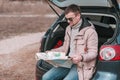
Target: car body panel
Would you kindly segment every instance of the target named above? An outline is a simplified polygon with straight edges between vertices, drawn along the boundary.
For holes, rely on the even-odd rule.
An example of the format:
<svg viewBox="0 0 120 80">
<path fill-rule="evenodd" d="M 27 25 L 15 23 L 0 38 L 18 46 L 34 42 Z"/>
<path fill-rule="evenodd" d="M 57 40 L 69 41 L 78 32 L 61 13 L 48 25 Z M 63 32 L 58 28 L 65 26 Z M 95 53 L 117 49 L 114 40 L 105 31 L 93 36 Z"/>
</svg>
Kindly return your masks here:
<svg viewBox="0 0 120 80">
<path fill-rule="evenodd" d="M 120 70 L 119 65 L 120 67 L 120 61 L 99 61 L 97 65 L 97 68 L 95 69 L 97 69 L 94 76 L 92 80 L 119 80 L 120 78 L 119 74 L 120 76 Z"/>
</svg>

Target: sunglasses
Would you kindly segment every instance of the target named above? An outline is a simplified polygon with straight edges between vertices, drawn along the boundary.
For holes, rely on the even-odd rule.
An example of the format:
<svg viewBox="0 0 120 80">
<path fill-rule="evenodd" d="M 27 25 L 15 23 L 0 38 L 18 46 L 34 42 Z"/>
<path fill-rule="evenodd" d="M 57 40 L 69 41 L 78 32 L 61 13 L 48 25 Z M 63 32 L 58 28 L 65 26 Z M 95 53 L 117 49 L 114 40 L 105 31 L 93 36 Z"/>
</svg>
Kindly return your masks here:
<svg viewBox="0 0 120 80">
<path fill-rule="evenodd" d="M 69 18 L 65 18 L 67 22 L 68 21 L 72 22 L 75 17 L 71 18 L 73 17 Z"/>
</svg>

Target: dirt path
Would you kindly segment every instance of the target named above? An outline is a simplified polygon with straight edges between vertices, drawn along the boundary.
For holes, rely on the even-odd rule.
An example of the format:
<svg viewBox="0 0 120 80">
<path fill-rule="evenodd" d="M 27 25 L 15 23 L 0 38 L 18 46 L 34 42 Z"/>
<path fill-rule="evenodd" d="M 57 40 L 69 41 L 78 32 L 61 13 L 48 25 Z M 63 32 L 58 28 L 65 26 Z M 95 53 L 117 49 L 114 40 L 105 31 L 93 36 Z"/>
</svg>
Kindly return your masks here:
<svg viewBox="0 0 120 80">
<path fill-rule="evenodd" d="M 0 80 L 35 80 L 35 69 L 36 61 L 34 55 L 35 57 L 35 53 L 39 51 L 39 48 L 40 44 L 38 40 L 36 38 L 36 42 L 31 40 L 32 41 L 28 43 L 30 44 L 26 43 L 26 45 L 21 43 L 19 45 L 21 44 L 22 48 L 19 46 L 13 48 L 17 51 L 15 51 L 11 53 L 8 53 L 12 50 L 9 50 L 9 52 L 5 54 L 0 54 Z M 25 43 L 27 38 L 28 41 L 30 41 L 30 37 L 29 36 L 25 36 L 27 37 L 22 41 Z M 22 38 L 17 38 L 18 43 L 20 41 L 21 41 Z M 14 43 L 14 39 L 9 39 L 12 40 L 13 40 Z M 23 37 L 22 35 L 21 37 Z M 10 40 L 9 42 L 11 42 Z M 15 45 L 17 45 L 16 43 Z M 11 49 L 10 47 L 9 49 Z M 25 46 L 22 46 L 23 45 Z"/>
<path fill-rule="evenodd" d="M 4 64 L 0 65 L 0 80 L 35 80 L 35 67 L 36 61 L 34 57 L 35 53 L 38 51 L 39 47 L 39 43 L 35 43 L 37 44 L 34 44 L 27 46 L 23 48 L 18 51 L 15 52 L 11 54 L 7 54 L 3 55 L 3 53 L 0 57 L 1 60 L 0 61 L 2 60 L 3 63 L 4 61 Z"/>
<path fill-rule="evenodd" d="M 37 33 L 31 33 L 30 35 L 30 33 L 22 35 L 11 37 L 13 38 L 5 39 L 0 41 L 0 54 L 8 54 L 18 50 L 23 47 L 27 45 L 32 44 L 38 42 L 40 42 L 41 37 L 43 36 L 44 32 L 41 32 Z"/>
</svg>

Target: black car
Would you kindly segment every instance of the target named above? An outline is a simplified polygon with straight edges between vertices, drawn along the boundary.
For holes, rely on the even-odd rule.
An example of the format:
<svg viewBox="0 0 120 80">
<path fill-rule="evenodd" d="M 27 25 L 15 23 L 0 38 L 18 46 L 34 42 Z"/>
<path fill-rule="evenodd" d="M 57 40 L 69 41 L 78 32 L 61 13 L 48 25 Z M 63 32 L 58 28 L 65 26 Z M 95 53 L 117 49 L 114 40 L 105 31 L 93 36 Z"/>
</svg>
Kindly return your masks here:
<svg viewBox="0 0 120 80">
<path fill-rule="evenodd" d="M 117 2 L 116 0 L 50 0 L 49 2 L 53 4 L 63 10 L 69 5 L 72 4 L 76 4 L 80 6 L 82 13 L 82 17 L 83 17 L 89 20 L 93 23 L 98 34 L 99 41 L 99 45 L 98 48 L 99 52 L 98 59 L 96 65 L 96 71 L 92 79 L 93 80 L 120 80 L 120 13 Z M 62 46 L 62 45 L 64 41 L 64 37 L 66 28 L 68 25 L 69 24 L 65 21 L 65 17 L 63 12 L 61 15 L 55 11 L 53 7 L 49 4 L 52 9 L 57 13 L 58 17 L 56 21 L 50 27 L 45 34 L 43 38 L 41 43 L 40 52 L 44 52 L 44 51 L 48 50 Z M 53 66 L 46 62 L 42 60 L 39 60 L 36 65 L 36 80 L 41 80 L 41 76 L 42 76 L 40 72 L 42 71 L 45 72 L 49 70 Z"/>
</svg>

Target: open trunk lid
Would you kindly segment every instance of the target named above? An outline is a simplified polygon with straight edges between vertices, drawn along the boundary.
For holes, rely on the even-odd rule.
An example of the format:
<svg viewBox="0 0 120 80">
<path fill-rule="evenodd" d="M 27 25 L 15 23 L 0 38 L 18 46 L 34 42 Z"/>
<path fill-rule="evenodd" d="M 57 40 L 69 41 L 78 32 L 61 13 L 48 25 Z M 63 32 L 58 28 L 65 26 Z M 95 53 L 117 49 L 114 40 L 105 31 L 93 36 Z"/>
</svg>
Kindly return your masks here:
<svg viewBox="0 0 120 80">
<path fill-rule="evenodd" d="M 97 7 L 95 8 L 99 7 L 97 8 L 101 7 L 112 8 L 112 7 L 117 8 L 118 6 L 117 1 L 115 0 L 49 0 L 49 1 L 58 7 L 62 9 L 65 9 L 68 5 L 73 4 L 75 4 L 82 7 Z"/>
</svg>

